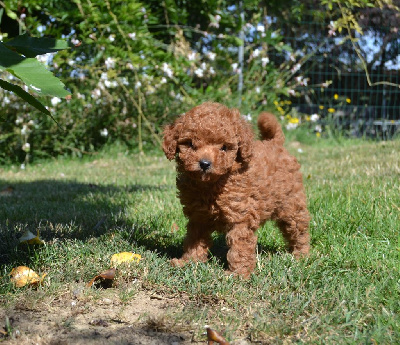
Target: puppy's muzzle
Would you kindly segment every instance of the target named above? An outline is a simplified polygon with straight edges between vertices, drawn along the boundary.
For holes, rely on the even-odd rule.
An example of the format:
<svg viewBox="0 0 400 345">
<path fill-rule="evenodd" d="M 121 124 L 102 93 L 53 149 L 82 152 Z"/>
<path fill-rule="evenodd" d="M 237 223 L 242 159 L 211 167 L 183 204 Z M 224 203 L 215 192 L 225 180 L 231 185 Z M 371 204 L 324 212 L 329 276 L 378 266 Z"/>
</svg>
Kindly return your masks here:
<svg viewBox="0 0 400 345">
<path fill-rule="evenodd" d="M 210 169 L 212 164 L 211 161 L 205 159 L 202 159 L 199 161 L 199 165 L 202 171 L 205 172 Z"/>
</svg>

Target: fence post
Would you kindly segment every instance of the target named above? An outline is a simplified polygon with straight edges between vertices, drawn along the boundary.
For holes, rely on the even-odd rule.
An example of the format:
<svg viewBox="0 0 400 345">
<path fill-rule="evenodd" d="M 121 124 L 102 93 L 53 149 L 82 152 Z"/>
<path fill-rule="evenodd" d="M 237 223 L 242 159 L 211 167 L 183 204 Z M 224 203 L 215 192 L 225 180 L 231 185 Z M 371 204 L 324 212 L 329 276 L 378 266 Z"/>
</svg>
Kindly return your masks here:
<svg viewBox="0 0 400 345">
<path fill-rule="evenodd" d="M 238 54 L 239 69 L 238 78 L 238 105 L 240 108 L 242 100 L 243 80 L 244 57 L 244 33 L 243 26 L 244 20 L 243 1 L 239 1 L 239 9 L 241 21 L 241 29 L 239 35 L 240 40 L 241 39 L 242 43 L 239 47 Z"/>
</svg>

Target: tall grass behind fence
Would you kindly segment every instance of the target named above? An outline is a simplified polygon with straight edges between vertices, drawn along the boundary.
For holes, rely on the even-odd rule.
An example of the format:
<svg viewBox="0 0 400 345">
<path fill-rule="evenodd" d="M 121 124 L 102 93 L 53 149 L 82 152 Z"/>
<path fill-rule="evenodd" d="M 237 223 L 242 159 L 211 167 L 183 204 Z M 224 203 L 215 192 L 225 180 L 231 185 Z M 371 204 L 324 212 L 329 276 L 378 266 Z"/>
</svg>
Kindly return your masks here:
<svg viewBox="0 0 400 345">
<path fill-rule="evenodd" d="M 355 42 L 336 32 L 329 34 L 330 27 L 325 23 L 307 22 L 302 22 L 295 26 L 277 22 L 271 24 L 279 31 L 285 35 L 285 43 L 292 47 L 293 51 L 303 56 L 305 61 L 301 68 L 301 72 L 304 77 L 304 85 L 295 98 L 290 98 L 295 111 L 309 115 L 316 114 L 320 116 L 322 124 L 333 123 L 335 128 L 349 135 L 358 137 L 363 136 L 387 139 L 392 137 L 400 132 L 400 34 L 394 35 L 390 28 L 383 28 L 378 32 L 364 27 L 364 37 L 355 37 Z M 289 58 L 283 54 L 278 54 L 272 57 L 278 61 Z M 386 45 L 386 49 L 382 49 L 382 43 L 390 37 L 390 42 Z M 379 57 L 373 64 L 372 59 L 375 54 Z"/>
</svg>

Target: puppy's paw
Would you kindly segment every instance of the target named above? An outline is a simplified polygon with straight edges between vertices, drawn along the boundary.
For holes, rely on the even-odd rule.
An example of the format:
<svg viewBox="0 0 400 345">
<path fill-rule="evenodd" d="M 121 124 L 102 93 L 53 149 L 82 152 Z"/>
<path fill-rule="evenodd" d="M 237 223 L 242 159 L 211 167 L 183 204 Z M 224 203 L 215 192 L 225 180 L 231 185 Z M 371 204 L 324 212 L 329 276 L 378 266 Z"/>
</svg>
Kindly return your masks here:
<svg viewBox="0 0 400 345">
<path fill-rule="evenodd" d="M 186 260 L 174 258 L 170 260 L 170 264 L 174 267 L 183 267 L 187 262 Z"/>
</svg>

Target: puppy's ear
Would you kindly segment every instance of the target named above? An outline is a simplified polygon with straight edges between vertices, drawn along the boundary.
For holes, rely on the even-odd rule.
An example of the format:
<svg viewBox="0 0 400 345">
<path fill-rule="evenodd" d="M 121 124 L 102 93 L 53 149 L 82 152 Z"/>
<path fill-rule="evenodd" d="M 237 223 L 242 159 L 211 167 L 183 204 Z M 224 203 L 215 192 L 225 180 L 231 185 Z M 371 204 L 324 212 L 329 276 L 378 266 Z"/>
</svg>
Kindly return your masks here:
<svg viewBox="0 0 400 345">
<path fill-rule="evenodd" d="M 174 124 L 166 125 L 164 128 L 163 139 L 162 148 L 168 160 L 172 160 L 174 159 L 177 152 L 177 142 L 178 134 L 177 127 L 179 127 L 179 124 L 175 123 Z"/>
<path fill-rule="evenodd" d="M 241 116 L 239 110 L 235 109 L 232 109 L 236 123 L 237 132 L 238 140 L 238 146 L 239 146 L 238 150 L 237 161 L 241 163 L 247 163 L 249 162 L 253 152 L 253 148 L 254 136 L 253 131 L 250 124 Z"/>
</svg>

